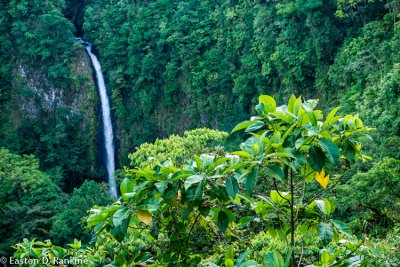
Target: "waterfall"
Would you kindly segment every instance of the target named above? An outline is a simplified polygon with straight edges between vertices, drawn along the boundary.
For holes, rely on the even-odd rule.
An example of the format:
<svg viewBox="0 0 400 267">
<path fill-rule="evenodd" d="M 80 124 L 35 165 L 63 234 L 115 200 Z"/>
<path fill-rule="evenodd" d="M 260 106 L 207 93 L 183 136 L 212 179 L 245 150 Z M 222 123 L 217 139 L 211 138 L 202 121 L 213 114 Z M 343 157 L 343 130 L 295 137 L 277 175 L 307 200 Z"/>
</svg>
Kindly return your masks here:
<svg viewBox="0 0 400 267">
<path fill-rule="evenodd" d="M 91 48 L 92 48 L 91 44 L 80 39 L 79 39 L 86 47 L 86 49 L 91 59 L 96 75 L 97 84 L 99 92 L 101 103 L 102 117 L 103 123 L 104 143 L 106 154 L 105 160 L 108 177 L 109 186 L 111 195 L 116 198 L 117 194 L 116 184 L 114 176 L 115 166 L 113 135 L 113 132 L 111 116 L 109 99 L 107 93 L 104 78 L 101 70 L 101 66 L 96 56 L 92 53 Z"/>
</svg>

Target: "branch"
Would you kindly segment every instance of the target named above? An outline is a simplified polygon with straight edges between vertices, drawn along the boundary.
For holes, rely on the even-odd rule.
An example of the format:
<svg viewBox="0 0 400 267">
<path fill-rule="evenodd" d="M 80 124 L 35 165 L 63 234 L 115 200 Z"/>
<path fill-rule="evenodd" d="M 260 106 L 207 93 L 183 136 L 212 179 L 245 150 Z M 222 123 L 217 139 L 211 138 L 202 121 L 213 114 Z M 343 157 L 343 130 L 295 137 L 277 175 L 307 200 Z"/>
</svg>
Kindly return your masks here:
<svg viewBox="0 0 400 267">
<path fill-rule="evenodd" d="M 290 202 L 290 199 L 288 199 L 282 196 L 279 191 L 276 183 L 276 179 L 274 177 L 273 180 L 274 187 L 280 197 Z"/>
<path fill-rule="evenodd" d="M 302 249 L 299 261 L 297 267 L 301 267 L 301 263 L 303 259 L 304 251 L 304 238 L 302 238 L 302 245 L 301 249 Z"/>
<path fill-rule="evenodd" d="M 332 186 L 327 189 L 320 192 L 310 199 L 305 206 L 307 206 L 311 204 L 312 202 L 313 201 L 318 197 L 326 192 L 327 192 L 333 188 L 336 187 L 337 184 L 342 180 L 343 176 L 341 176 Z"/>
<path fill-rule="evenodd" d="M 188 237 L 187 235 L 186 245 L 188 245 L 190 237 L 191 234 L 198 219 L 201 214 L 200 211 L 197 216 L 196 216 L 194 221 L 189 232 Z"/>
</svg>

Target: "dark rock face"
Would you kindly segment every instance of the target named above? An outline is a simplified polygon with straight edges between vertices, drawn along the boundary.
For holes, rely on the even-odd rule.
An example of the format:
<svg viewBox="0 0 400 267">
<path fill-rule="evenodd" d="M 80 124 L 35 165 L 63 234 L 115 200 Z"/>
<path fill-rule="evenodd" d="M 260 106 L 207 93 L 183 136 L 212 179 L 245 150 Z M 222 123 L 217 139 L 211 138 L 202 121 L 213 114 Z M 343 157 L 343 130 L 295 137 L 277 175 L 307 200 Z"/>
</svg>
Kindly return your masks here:
<svg viewBox="0 0 400 267">
<path fill-rule="evenodd" d="M 38 63 L 36 67 L 22 61 L 16 61 L 13 67 L 12 80 L 12 94 L 7 104 L 11 108 L 7 110 L 9 118 L 3 140 L 0 140 L 0 146 L 5 146 L 19 153 L 34 154 L 40 159 L 42 169 L 51 172 L 56 172 L 54 176 L 60 176 L 60 184 L 68 187 L 64 189 L 68 191 L 88 178 L 99 178 L 98 164 L 101 153 L 98 148 L 99 124 L 98 112 L 99 106 L 99 101 L 92 75 L 91 63 L 83 47 L 75 50 L 71 61 L 66 64 L 68 71 L 68 77 L 66 82 L 59 83 L 50 77 L 46 69 Z"/>
</svg>

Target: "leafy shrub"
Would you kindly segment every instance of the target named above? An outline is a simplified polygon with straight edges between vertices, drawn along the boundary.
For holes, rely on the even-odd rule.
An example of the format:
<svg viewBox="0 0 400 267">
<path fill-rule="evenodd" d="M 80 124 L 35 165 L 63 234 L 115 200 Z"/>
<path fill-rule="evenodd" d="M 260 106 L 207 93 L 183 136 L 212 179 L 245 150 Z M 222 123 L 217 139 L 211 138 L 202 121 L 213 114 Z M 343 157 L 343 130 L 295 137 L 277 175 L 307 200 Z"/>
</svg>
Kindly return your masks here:
<svg viewBox="0 0 400 267">
<path fill-rule="evenodd" d="M 5 255 L 9 252 L 9 246 L 25 237 L 32 237 L 45 238 L 49 237 L 47 229 L 51 227 L 53 220 L 53 216 L 59 211 L 62 204 L 65 200 L 66 196 L 56 184 L 52 182 L 49 176 L 39 170 L 39 162 L 34 156 L 22 156 L 14 154 L 5 149 L 0 148 L 0 203 L 1 207 L 0 212 L 0 234 L 2 240 L 0 250 L 0 254 Z"/>
<path fill-rule="evenodd" d="M 194 154 L 200 154 L 209 151 L 212 146 L 221 146 L 229 133 L 203 128 L 184 132 L 183 137 L 176 135 L 172 135 L 167 139 L 161 140 L 157 139 L 153 144 L 145 143 L 140 146 L 136 152 L 129 155 L 132 167 L 142 167 L 147 165 L 149 160 L 161 163 L 167 160 L 171 160 L 177 164 L 182 164 L 186 159 Z"/>
</svg>

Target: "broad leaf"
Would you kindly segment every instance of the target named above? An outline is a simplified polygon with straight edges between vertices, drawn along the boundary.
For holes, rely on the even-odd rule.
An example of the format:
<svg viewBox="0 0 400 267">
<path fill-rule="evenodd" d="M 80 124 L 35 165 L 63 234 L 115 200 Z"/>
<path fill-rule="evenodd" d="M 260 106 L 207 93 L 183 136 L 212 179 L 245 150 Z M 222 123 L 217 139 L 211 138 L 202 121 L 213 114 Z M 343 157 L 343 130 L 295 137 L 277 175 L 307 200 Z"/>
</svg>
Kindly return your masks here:
<svg viewBox="0 0 400 267">
<path fill-rule="evenodd" d="M 339 220 L 331 220 L 331 221 L 336 229 L 340 232 L 348 236 L 349 237 L 353 236 L 352 235 L 351 229 L 343 222 Z"/>
<path fill-rule="evenodd" d="M 114 213 L 113 218 L 113 222 L 114 226 L 119 226 L 122 222 L 125 219 L 130 216 L 130 209 L 129 209 L 125 207 L 121 209 Z"/>
<path fill-rule="evenodd" d="M 312 168 L 317 171 L 320 172 L 324 166 L 326 157 L 321 148 L 311 145 L 309 151 L 309 162 Z"/>
<path fill-rule="evenodd" d="M 327 125 L 331 124 L 331 121 L 334 122 L 332 119 L 334 118 L 337 112 L 341 107 L 340 106 L 335 108 L 328 114 L 328 115 L 324 123 L 323 122 L 323 127 Z"/>
<path fill-rule="evenodd" d="M 257 181 L 258 170 L 257 168 L 253 168 L 251 171 L 250 170 L 246 176 L 245 185 L 245 189 L 247 193 L 251 196 L 253 195 L 253 191 Z"/>
<path fill-rule="evenodd" d="M 285 180 L 284 179 L 284 174 L 282 168 L 277 164 L 275 164 L 268 167 L 265 172 L 266 175 L 277 179 L 281 181 Z"/>
<path fill-rule="evenodd" d="M 332 239 L 334 234 L 332 227 L 328 224 L 324 222 L 320 222 L 317 227 L 319 236 L 322 242 L 325 244 L 329 243 Z"/>
<path fill-rule="evenodd" d="M 258 122 L 256 121 L 244 121 L 236 125 L 232 131 L 230 132 L 232 133 L 246 128 Z"/>
<path fill-rule="evenodd" d="M 195 199 L 200 199 L 202 198 L 205 184 L 205 180 L 203 178 L 200 183 L 198 185 L 195 192 Z"/>
<path fill-rule="evenodd" d="M 136 213 L 137 217 L 144 223 L 149 226 L 153 225 L 152 224 L 152 216 L 149 212 L 145 210 L 141 210 Z"/>
<path fill-rule="evenodd" d="M 264 262 L 267 267 L 284 267 L 284 262 L 283 258 L 279 252 L 277 251 L 269 253 L 264 256 Z"/>
<path fill-rule="evenodd" d="M 325 176 L 325 170 L 323 169 L 322 168 L 321 172 L 316 172 L 315 174 L 315 178 L 318 183 L 325 189 L 327 188 L 328 183 L 330 179 L 329 175 Z"/>
<path fill-rule="evenodd" d="M 330 261 L 330 257 L 329 253 L 326 249 L 322 249 L 320 252 L 320 262 L 324 265 L 328 265 Z"/>
<path fill-rule="evenodd" d="M 221 210 L 218 215 L 218 218 L 217 225 L 221 232 L 225 233 L 227 228 L 228 228 L 229 222 L 229 220 L 227 214 L 222 210 Z"/>
<path fill-rule="evenodd" d="M 229 195 L 233 198 L 235 198 L 237 193 L 239 189 L 239 186 L 237 181 L 236 178 L 232 177 L 228 177 L 226 180 L 226 190 Z"/>
<path fill-rule="evenodd" d="M 122 195 L 126 193 L 134 191 L 133 190 L 134 184 L 130 179 L 126 178 L 122 181 L 122 182 L 120 186 L 120 190 Z"/>
<path fill-rule="evenodd" d="M 276 102 L 274 98 L 270 96 L 266 95 L 261 95 L 259 98 L 259 103 L 262 103 L 264 106 L 266 112 L 271 113 L 276 111 Z"/>
<path fill-rule="evenodd" d="M 236 261 L 236 265 L 243 266 L 241 265 L 245 258 L 251 251 L 252 250 L 248 249 L 245 251 L 240 255 L 239 256 Z M 246 264 L 245 266 L 247 266 Z"/>
<path fill-rule="evenodd" d="M 185 180 L 184 186 L 186 190 L 191 186 L 194 184 L 196 184 L 200 182 L 203 178 L 203 176 L 199 175 L 193 175 L 189 177 Z"/>
<path fill-rule="evenodd" d="M 340 155 L 339 149 L 338 149 L 337 145 L 330 140 L 326 139 L 319 139 L 318 142 L 325 155 L 330 162 L 334 165 L 338 164 Z"/>
</svg>

